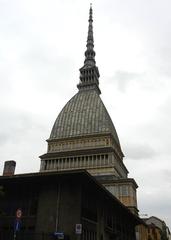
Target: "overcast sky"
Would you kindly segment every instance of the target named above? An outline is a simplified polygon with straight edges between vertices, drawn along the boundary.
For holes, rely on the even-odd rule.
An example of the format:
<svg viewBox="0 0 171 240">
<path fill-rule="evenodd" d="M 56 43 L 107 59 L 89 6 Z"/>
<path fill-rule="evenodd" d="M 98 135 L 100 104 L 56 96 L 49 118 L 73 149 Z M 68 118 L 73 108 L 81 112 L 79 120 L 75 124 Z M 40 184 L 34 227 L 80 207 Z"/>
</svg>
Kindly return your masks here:
<svg viewBox="0 0 171 240">
<path fill-rule="evenodd" d="M 171 0 L 93 0 L 94 33 L 96 57 L 96 62 L 100 72 L 100 87 L 102 91 L 102 98 L 110 114 L 118 133 L 123 151 L 125 155 L 124 162 L 130 172 L 128 176 L 134 178 L 139 186 L 138 191 L 138 203 L 140 214 L 154 215 L 164 220 L 171 227 L 171 148 L 170 144 L 171 134 L 171 125 L 170 121 L 171 109 L 171 20 Z M 0 0 L 0 146 L 0 169 L 2 174 L 4 161 L 14 159 L 17 163 L 16 173 L 39 171 L 40 162 L 39 156 L 47 152 L 47 144 L 45 140 L 49 138 L 50 132 L 54 122 L 61 109 L 66 103 L 77 91 L 76 85 L 79 81 L 79 68 L 83 66 L 88 24 L 88 14 L 90 1 L 66 0 Z"/>
</svg>

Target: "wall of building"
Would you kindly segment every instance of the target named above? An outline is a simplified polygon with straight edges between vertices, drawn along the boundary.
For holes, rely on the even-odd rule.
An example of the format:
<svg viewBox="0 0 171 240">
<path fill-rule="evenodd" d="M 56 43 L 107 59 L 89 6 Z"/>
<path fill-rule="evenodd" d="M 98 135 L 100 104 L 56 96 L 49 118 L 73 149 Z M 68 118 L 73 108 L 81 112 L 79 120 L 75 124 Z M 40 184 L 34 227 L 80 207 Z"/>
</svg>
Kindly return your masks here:
<svg viewBox="0 0 171 240">
<path fill-rule="evenodd" d="M 69 174 L 56 174 L 51 173 L 45 177 L 43 174 L 38 177 L 33 176 L 28 177 L 17 177 L 12 180 L 9 177 L 8 181 L 4 181 L 3 185 L 6 193 L 1 205 L 4 211 L 6 210 L 4 206 L 10 206 L 10 211 L 6 212 L 6 215 L 0 217 L 0 231 L 3 235 L 2 240 L 9 240 L 12 236 L 14 225 L 16 209 L 21 207 L 23 214 L 21 221 L 21 228 L 18 234 L 18 240 L 21 239 L 33 240 L 36 233 L 36 240 L 49 240 L 51 239 L 54 232 L 62 232 L 71 238 L 69 240 L 74 240 L 79 237 L 75 233 L 76 224 L 82 224 L 82 235 L 80 236 L 82 240 L 91 240 L 100 239 L 107 240 L 117 236 L 121 240 L 135 240 L 135 226 L 138 222 L 133 214 L 132 214 L 115 199 L 112 198 L 100 185 L 96 184 L 91 178 L 86 175 L 79 175 L 75 177 Z"/>
</svg>

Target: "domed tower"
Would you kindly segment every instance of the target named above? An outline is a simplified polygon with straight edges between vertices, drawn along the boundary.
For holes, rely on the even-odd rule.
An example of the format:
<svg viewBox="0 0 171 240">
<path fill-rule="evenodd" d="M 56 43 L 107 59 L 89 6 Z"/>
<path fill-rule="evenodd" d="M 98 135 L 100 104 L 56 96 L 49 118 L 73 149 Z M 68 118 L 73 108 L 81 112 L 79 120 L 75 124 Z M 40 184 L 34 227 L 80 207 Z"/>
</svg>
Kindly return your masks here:
<svg viewBox="0 0 171 240">
<path fill-rule="evenodd" d="M 58 171 L 76 169 L 85 169 L 94 176 L 112 192 L 116 196 L 124 203 L 125 200 L 121 199 L 123 194 L 119 194 L 125 189 L 128 194 L 136 195 L 136 185 L 135 181 L 127 178 L 128 171 L 123 162 L 123 157 L 124 157 L 116 130 L 108 112 L 100 97 L 101 92 L 99 86 L 99 78 L 100 76 L 98 68 L 96 65 L 95 57 L 93 33 L 93 28 L 92 7 L 90 7 L 88 33 L 84 64 L 82 68 L 80 68 L 80 83 L 77 85 L 78 91 L 67 103 L 59 114 L 55 122 L 48 140 L 48 148 L 47 153 L 41 156 L 41 166 L 40 171 Z M 136 209 L 136 198 L 134 202 L 126 205 L 131 205 Z"/>
</svg>

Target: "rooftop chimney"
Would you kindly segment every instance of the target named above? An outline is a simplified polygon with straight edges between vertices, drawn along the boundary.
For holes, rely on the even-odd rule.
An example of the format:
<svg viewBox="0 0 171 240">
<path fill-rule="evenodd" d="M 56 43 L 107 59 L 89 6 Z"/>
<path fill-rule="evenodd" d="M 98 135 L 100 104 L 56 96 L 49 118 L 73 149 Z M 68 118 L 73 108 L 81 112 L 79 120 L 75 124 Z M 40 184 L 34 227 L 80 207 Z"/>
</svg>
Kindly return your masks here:
<svg viewBox="0 0 171 240">
<path fill-rule="evenodd" d="M 5 161 L 4 165 L 3 176 L 13 176 L 15 172 L 16 162 L 12 160 L 8 161 Z"/>
</svg>

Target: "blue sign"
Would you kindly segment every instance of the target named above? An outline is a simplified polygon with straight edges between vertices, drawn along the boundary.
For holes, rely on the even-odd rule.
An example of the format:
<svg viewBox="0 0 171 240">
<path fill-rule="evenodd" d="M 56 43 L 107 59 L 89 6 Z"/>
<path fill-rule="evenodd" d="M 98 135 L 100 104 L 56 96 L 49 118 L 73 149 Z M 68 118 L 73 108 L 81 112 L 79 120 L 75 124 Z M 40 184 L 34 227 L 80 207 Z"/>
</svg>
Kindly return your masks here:
<svg viewBox="0 0 171 240">
<path fill-rule="evenodd" d="M 62 232 L 54 232 L 54 236 L 55 236 L 59 239 L 64 239 L 64 233 Z"/>
</svg>

